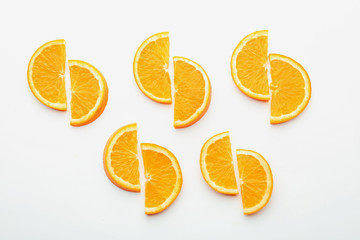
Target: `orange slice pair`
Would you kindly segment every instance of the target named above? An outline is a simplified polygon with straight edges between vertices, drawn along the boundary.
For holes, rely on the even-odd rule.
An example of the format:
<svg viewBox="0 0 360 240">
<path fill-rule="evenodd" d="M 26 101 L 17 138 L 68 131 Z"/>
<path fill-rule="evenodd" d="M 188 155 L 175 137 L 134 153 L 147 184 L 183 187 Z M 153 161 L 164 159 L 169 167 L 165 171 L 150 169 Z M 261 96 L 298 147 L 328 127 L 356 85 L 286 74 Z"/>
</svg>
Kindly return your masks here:
<svg viewBox="0 0 360 240">
<path fill-rule="evenodd" d="M 270 123 L 275 124 L 284 122 L 294 118 L 300 114 L 305 108 L 310 100 L 311 92 L 311 85 L 309 77 L 304 68 L 298 63 L 292 59 L 286 56 L 278 54 L 268 54 L 268 30 L 253 32 L 247 36 L 238 44 L 233 53 L 231 60 L 231 70 L 233 79 L 235 83 L 242 92 L 252 98 L 265 101 L 271 100 L 271 110 Z M 271 83 L 269 87 L 268 73 L 269 69 L 271 74 Z"/>
<path fill-rule="evenodd" d="M 174 128 L 180 128 L 187 127 L 198 121 L 206 112 L 210 104 L 211 92 L 211 86 L 210 81 L 204 69 L 197 63 L 189 59 L 182 57 L 174 57 L 174 93 L 172 89 L 169 71 L 169 32 L 162 32 L 154 35 L 145 40 L 138 49 L 135 55 L 133 66 L 134 76 L 136 82 L 141 91 L 148 97 L 153 100 L 160 103 L 172 103 L 172 96 L 174 96 Z"/>
<path fill-rule="evenodd" d="M 65 78 L 66 53 L 64 40 L 55 40 L 46 43 L 36 50 L 31 59 L 28 66 L 28 80 L 29 86 L 32 92 L 39 101 L 45 105 L 54 109 L 63 111 L 67 110 Z M 71 82 L 71 119 L 70 124 L 74 126 L 81 126 L 90 123 L 98 118 L 104 110 L 107 103 L 108 95 L 108 88 L 104 77 L 95 67 L 88 63 L 78 60 L 68 60 Z"/>
<path fill-rule="evenodd" d="M 244 214 L 251 214 L 256 212 L 263 208 L 268 202 L 272 194 L 273 182 L 271 170 L 266 160 L 259 154 L 250 150 L 236 150 L 236 161 L 234 161 L 232 153 L 229 132 L 225 132 L 216 135 L 207 140 L 201 151 L 200 162 L 200 166 L 203 177 L 210 187 L 220 193 L 232 195 L 236 195 L 240 192 L 238 190 L 234 165 L 237 165 L 237 169 L 239 174 L 239 182 L 243 205 L 243 210 Z"/>
<path fill-rule="evenodd" d="M 167 149 L 158 145 L 149 143 L 142 143 L 140 146 L 144 166 L 145 186 L 145 214 L 153 214 L 161 212 L 171 205 L 178 195 L 181 189 L 182 183 L 182 173 L 178 162 L 175 156 Z M 116 186 L 129 191 L 140 192 L 139 156 L 138 152 L 137 129 L 137 124 L 129 124 L 117 130 L 109 139 L 105 147 L 103 161 L 105 172 L 108 177 Z"/>
</svg>

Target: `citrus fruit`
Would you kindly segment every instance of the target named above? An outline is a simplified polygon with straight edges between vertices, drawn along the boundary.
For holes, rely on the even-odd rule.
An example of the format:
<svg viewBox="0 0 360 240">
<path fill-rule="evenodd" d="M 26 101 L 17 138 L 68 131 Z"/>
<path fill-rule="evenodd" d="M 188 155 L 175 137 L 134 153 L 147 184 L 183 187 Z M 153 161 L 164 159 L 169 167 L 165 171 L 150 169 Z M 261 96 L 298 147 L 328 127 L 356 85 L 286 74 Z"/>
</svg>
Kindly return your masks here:
<svg viewBox="0 0 360 240">
<path fill-rule="evenodd" d="M 137 192 L 140 192 L 140 187 L 139 164 L 137 146 L 137 126 L 134 122 L 134 124 L 130 124 L 120 128 L 110 137 L 105 147 L 103 161 L 105 172 L 109 179 L 117 186 L 125 190 Z"/>
<path fill-rule="evenodd" d="M 148 97 L 156 102 L 165 103 L 172 103 L 171 92 L 171 83 L 169 73 L 169 32 L 162 32 L 151 36 L 143 42 L 136 52 L 133 65 L 134 76 L 137 84 L 141 91 Z"/>
<path fill-rule="evenodd" d="M 175 156 L 167 149 L 158 145 L 149 143 L 141 143 L 141 149 L 144 166 L 145 176 L 145 214 L 154 214 L 162 211 L 172 204 L 180 192 L 182 184 L 182 173 L 178 162 Z"/>
<path fill-rule="evenodd" d="M 245 94 L 255 99 L 266 101 L 270 99 L 268 78 L 267 77 L 268 53 L 268 30 L 262 30 L 249 34 L 242 40 L 240 42 L 235 49 L 232 55 L 231 62 L 231 70 L 233 79 L 238 88 Z"/>
<path fill-rule="evenodd" d="M 260 154 L 250 150 L 236 150 L 238 166 L 241 192 L 243 206 L 243 210 L 244 214 L 251 214 L 256 212 L 263 208 L 268 202 L 271 196 L 273 187 L 273 180 L 271 170 L 269 165 L 267 162 Z"/>
<path fill-rule="evenodd" d="M 66 105 L 65 76 L 65 63 L 66 61 L 65 40 L 55 40 L 46 43 L 37 49 L 31 58 L 28 67 L 28 83 L 32 92 L 39 101 L 45 105 L 54 109 L 65 111 L 67 107 Z"/>
<path fill-rule="evenodd" d="M 270 122 L 273 124 L 281 123 L 292 119 L 300 114 L 306 108 L 311 96 L 311 83 L 308 74 L 302 66 L 294 60 L 286 56 L 278 54 L 271 54 L 269 55 L 271 70 L 271 75 L 272 81 L 270 85 L 271 93 L 271 113 Z"/>
<path fill-rule="evenodd" d="M 70 124 L 74 126 L 80 126 L 88 124 L 95 120 L 101 115 L 104 110 L 107 103 L 108 97 L 108 89 L 106 81 L 102 74 L 92 65 L 83 61 L 77 60 L 68 60 L 71 82 L 71 120 Z"/>
<path fill-rule="evenodd" d="M 211 88 L 210 81 L 204 69 L 197 63 L 189 59 L 182 57 L 174 57 L 174 87 L 175 91 L 174 98 L 174 128 L 180 128 L 187 127 L 198 121 L 206 112 L 209 106 L 211 97 Z"/>
<path fill-rule="evenodd" d="M 204 178 L 210 187 L 219 192 L 225 194 L 234 195 L 238 195 L 238 190 L 236 182 L 233 157 L 231 149 L 231 145 L 230 141 L 229 132 L 225 132 L 216 135 L 207 140 L 203 146 L 201 151 L 200 162 L 201 171 Z"/>
</svg>

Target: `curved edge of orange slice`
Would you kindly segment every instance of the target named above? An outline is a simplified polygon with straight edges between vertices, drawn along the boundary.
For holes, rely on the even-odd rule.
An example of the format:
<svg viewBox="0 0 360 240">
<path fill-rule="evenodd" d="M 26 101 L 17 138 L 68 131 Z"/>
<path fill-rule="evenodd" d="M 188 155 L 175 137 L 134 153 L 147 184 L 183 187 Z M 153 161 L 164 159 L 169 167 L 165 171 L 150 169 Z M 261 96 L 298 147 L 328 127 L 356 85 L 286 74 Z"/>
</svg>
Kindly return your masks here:
<svg viewBox="0 0 360 240">
<path fill-rule="evenodd" d="M 138 67 L 138 61 L 143 50 L 149 43 L 161 38 L 169 38 L 169 32 L 160 32 L 149 37 L 143 42 L 137 50 L 135 54 L 133 65 L 133 72 L 136 83 L 140 89 L 146 96 L 155 101 L 161 103 L 165 104 L 169 104 L 172 103 L 172 98 L 160 98 L 147 91 L 143 86 L 140 79 L 138 72 L 136 70 Z"/>
<path fill-rule="evenodd" d="M 229 133 L 227 130 L 226 132 L 220 133 L 215 135 L 207 140 L 203 146 L 201 150 L 200 159 L 200 166 L 203 177 L 207 184 L 216 191 L 223 194 L 232 195 L 238 195 L 239 192 L 237 188 L 232 189 L 221 187 L 223 186 L 218 186 L 215 182 L 210 179 L 209 173 L 206 166 L 206 158 L 208 147 L 212 144 L 220 139 L 221 139 L 228 136 L 229 138 Z M 235 176 L 235 171 L 234 173 L 234 178 Z"/>
<path fill-rule="evenodd" d="M 280 60 L 290 64 L 292 66 L 300 72 L 304 80 L 305 86 L 305 96 L 302 102 L 297 108 L 296 110 L 288 114 L 284 115 L 278 117 L 270 116 L 270 123 L 273 124 L 277 124 L 285 122 L 294 118 L 300 114 L 306 107 L 308 104 L 311 97 L 311 84 L 309 76 L 305 69 L 302 66 L 302 65 L 297 62 L 293 59 L 284 55 L 271 53 L 273 54 L 269 54 L 270 68 L 271 66 L 271 61 L 274 60 Z"/>
<path fill-rule="evenodd" d="M 142 143 L 140 144 L 142 152 L 144 150 L 150 150 L 159 152 L 163 154 L 168 157 L 171 161 L 177 177 L 175 185 L 173 190 L 171 194 L 161 205 L 154 207 L 146 207 L 145 205 L 145 214 L 150 215 L 155 214 L 161 212 L 170 206 L 175 200 L 179 194 L 182 187 L 183 179 L 181 169 L 178 161 L 174 154 L 167 149 L 163 147 L 156 144 L 148 143 Z M 145 192 L 146 190 L 146 183 L 145 185 Z M 144 166 L 145 168 L 145 164 L 144 162 Z M 145 171 L 146 173 L 146 168 Z"/>
<path fill-rule="evenodd" d="M 174 65 L 176 61 L 183 61 L 195 67 L 202 75 L 205 81 L 205 93 L 204 100 L 201 106 L 196 110 L 194 114 L 187 119 L 185 120 L 174 120 L 174 127 L 177 128 L 185 128 L 192 125 L 198 121 L 203 117 L 207 111 L 209 107 L 211 99 L 211 84 L 208 76 L 206 72 L 201 65 L 200 65 L 194 61 L 187 58 L 178 56 L 173 56 Z"/>
<path fill-rule="evenodd" d="M 138 124 L 134 123 L 133 124 L 129 124 L 120 128 L 112 134 L 112 135 L 107 142 L 105 148 L 103 156 L 103 164 L 105 172 L 110 181 L 115 185 L 120 188 L 129 191 L 136 192 L 140 192 L 141 190 L 140 184 L 135 185 L 122 179 L 122 178 L 116 175 L 112 169 L 111 164 L 111 151 L 118 138 L 126 132 L 133 131 L 137 131 L 137 125 Z"/>
<path fill-rule="evenodd" d="M 94 107 L 92 110 L 88 112 L 88 114 L 78 119 L 75 119 L 71 118 L 70 124 L 73 126 L 82 126 L 90 123 L 96 120 L 103 112 L 107 104 L 108 98 L 108 88 L 107 83 L 104 77 L 100 71 L 97 68 L 90 64 L 84 61 L 80 60 L 68 60 L 69 69 L 74 65 L 79 66 L 88 70 L 92 73 L 94 77 L 98 80 L 100 89 L 100 94 Z"/>
<path fill-rule="evenodd" d="M 256 152 L 251 150 L 242 149 L 238 149 L 237 148 L 236 153 L 237 156 L 242 155 L 249 155 L 257 159 L 263 168 L 266 173 L 266 176 L 267 188 L 263 197 L 261 201 L 256 205 L 252 207 L 248 208 L 243 207 L 243 212 L 245 215 L 249 215 L 257 212 L 266 206 L 269 201 L 272 194 L 273 186 L 273 178 L 271 169 L 268 163 L 262 155 Z M 240 183 L 241 193 L 243 201 L 244 202 L 243 188 L 242 184 L 241 173 L 240 174 Z M 238 163 L 239 165 L 239 160 Z"/>
<path fill-rule="evenodd" d="M 34 86 L 34 84 L 32 78 L 32 68 L 35 60 L 38 55 L 40 55 L 43 50 L 50 46 L 55 45 L 64 45 L 64 47 L 66 43 L 64 39 L 58 39 L 60 40 L 56 40 L 50 41 L 42 45 L 35 51 L 30 60 L 28 66 L 27 76 L 30 89 L 36 98 L 42 103 L 47 106 L 56 110 L 64 111 L 68 110 L 67 109 L 66 101 L 64 104 L 60 103 L 54 103 L 49 101 L 40 95 L 39 93 Z"/>
<path fill-rule="evenodd" d="M 238 54 L 249 41 L 255 38 L 262 36 L 268 36 L 268 30 L 261 30 L 249 34 L 239 42 L 239 43 L 234 50 L 231 59 L 231 71 L 232 77 L 236 85 L 243 93 L 252 98 L 263 101 L 267 101 L 270 100 L 270 94 L 267 94 L 267 95 L 255 93 L 242 85 L 240 79 L 238 78 L 236 64 L 236 59 L 238 55 Z"/>
</svg>

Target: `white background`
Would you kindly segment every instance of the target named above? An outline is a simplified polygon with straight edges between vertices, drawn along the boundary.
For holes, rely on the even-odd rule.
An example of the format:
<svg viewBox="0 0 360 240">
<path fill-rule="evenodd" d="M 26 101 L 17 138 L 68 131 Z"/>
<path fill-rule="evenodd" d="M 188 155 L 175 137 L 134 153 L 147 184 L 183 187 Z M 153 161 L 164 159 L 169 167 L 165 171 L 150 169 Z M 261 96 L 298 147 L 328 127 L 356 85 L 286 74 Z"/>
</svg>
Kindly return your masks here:
<svg viewBox="0 0 360 240">
<path fill-rule="evenodd" d="M 134 1 L 42 1 L 0 1 L 0 45 L 1 92 L 0 97 L 0 239 L 178 239 L 360 239 L 360 155 L 359 151 L 360 137 L 359 62 L 360 48 L 360 1 L 216 1 Z M 232 81 L 230 70 L 230 57 L 237 43 L 250 32 L 269 29 L 269 52 L 285 54 L 301 63 L 311 78 L 313 92 L 309 105 L 297 118 L 281 125 L 269 125 L 269 103 L 253 100 L 241 93 Z M 132 71 L 133 58 L 137 48 L 148 36 L 161 31 L 170 31 L 171 55 L 183 56 L 196 61 L 208 72 L 212 86 L 212 101 L 206 115 L 193 126 L 178 130 L 172 127 L 172 106 L 153 102 L 142 94 L 135 83 Z M 69 126 L 69 115 L 43 106 L 31 93 L 27 83 L 27 64 L 34 51 L 43 43 L 59 38 L 67 40 L 67 58 L 87 61 L 96 66 L 106 78 L 109 88 L 109 99 L 106 109 L 99 119 L 87 126 L 77 128 Z M 166 211 L 154 216 L 145 216 L 143 204 L 143 194 L 126 192 L 116 187 L 107 179 L 102 166 L 103 149 L 108 138 L 117 128 L 132 122 L 138 122 L 139 142 L 151 142 L 164 146 L 173 152 L 180 162 L 184 178 L 183 187 L 177 199 Z M 209 137 L 226 130 L 230 131 L 232 147 L 256 150 L 267 159 L 273 171 L 274 181 L 273 194 L 266 208 L 251 216 L 243 216 L 240 196 L 232 197 L 219 194 L 210 188 L 202 178 L 199 166 L 200 148 Z"/>
</svg>

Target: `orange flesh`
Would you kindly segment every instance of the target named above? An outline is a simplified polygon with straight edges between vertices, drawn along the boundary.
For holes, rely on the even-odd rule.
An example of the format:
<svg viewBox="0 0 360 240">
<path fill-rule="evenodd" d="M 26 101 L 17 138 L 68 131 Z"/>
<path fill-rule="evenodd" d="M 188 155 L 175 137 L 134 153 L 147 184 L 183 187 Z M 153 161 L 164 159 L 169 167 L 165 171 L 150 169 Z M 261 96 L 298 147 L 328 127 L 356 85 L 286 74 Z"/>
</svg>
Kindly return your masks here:
<svg viewBox="0 0 360 240">
<path fill-rule="evenodd" d="M 237 155 L 240 183 L 242 199 L 243 207 L 248 208 L 252 207 L 258 204 L 262 200 L 264 195 L 267 188 L 267 179 L 266 172 L 260 164 L 258 160 L 252 156 L 248 155 Z"/>
<path fill-rule="evenodd" d="M 66 58 L 65 45 L 61 44 L 56 45 L 52 45 L 44 49 L 41 54 L 37 56 L 34 62 L 32 70 L 32 77 L 34 86 L 42 97 L 53 103 L 57 103 L 66 104 L 66 96 L 64 74 L 65 76 L 65 64 Z"/>
<path fill-rule="evenodd" d="M 268 36 L 262 36 L 251 40 L 244 46 L 242 50 L 238 55 L 236 61 L 237 74 L 240 81 L 243 86 L 248 89 L 257 94 L 261 94 L 265 95 L 269 94 L 269 89 L 266 66 L 268 59 Z"/>
<path fill-rule="evenodd" d="M 142 155 L 144 164 L 145 176 L 146 180 L 145 185 L 145 207 L 148 208 L 156 207 L 164 203 L 167 199 L 172 193 L 174 189 L 176 182 L 177 176 L 174 168 L 171 161 L 167 156 L 162 153 L 157 152 L 150 150 L 146 150 L 142 149 Z"/>
<path fill-rule="evenodd" d="M 205 159 L 206 164 L 206 168 L 209 174 L 210 179 L 214 182 L 219 186 L 229 189 L 237 189 L 235 174 L 231 149 L 231 145 L 229 136 L 226 136 L 218 140 L 209 146 L 207 152 L 206 161 Z"/>
<path fill-rule="evenodd" d="M 111 167 L 113 168 L 115 175 L 121 178 L 125 181 L 130 183 L 136 185 L 140 184 L 139 168 L 139 162 L 137 156 L 137 131 L 129 131 L 121 135 L 117 140 L 112 149 L 111 156 Z"/>
<path fill-rule="evenodd" d="M 289 63 L 278 60 L 271 60 L 271 70 L 272 82 L 270 86 L 272 91 L 271 106 L 271 116 L 280 116 L 291 113 L 301 104 L 305 96 L 305 85 L 303 77 L 299 70 L 295 68 L 291 65 Z"/>
<path fill-rule="evenodd" d="M 193 66 L 183 61 L 179 60 L 180 61 L 175 61 L 174 70 L 174 82 L 175 92 L 174 115 L 174 120 L 186 120 L 193 115 L 196 111 L 203 104 L 205 95 L 205 83 L 202 73 Z"/>
<path fill-rule="evenodd" d="M 168 71 L 169 61 L 169 38 L 161 38 L 153 42 L 151 42 L 143 49 L 138 62 L 138 69 L 137 71 L 140 78 L 141 83 L 145 90 L 151 93 L 155 96 L 161 98 L 171 98 L 171 84 L 169 75 Z"/>
<path fill-rule="evenodd" d="M 88 114 L 94 107 L 96 103 L 100 93 L 100 88 L 98 80 L 94 76 L 88 69 L 80 67 L 75 65 L 76 66 L 70 66 L 71 90 L 72 90 L 71 107 L 71 113 L 72 119 L 78 119 Z"/>
</svg>

